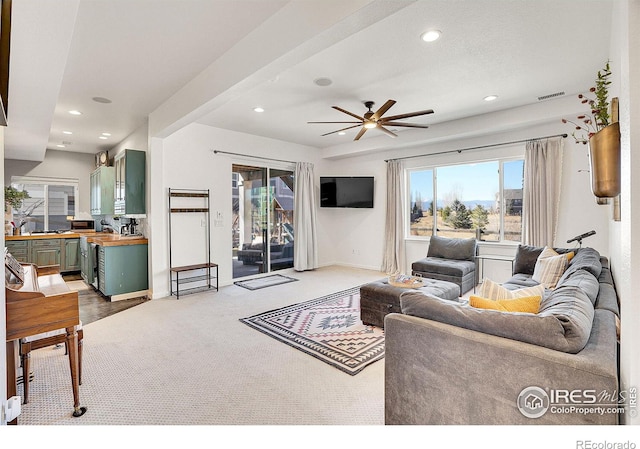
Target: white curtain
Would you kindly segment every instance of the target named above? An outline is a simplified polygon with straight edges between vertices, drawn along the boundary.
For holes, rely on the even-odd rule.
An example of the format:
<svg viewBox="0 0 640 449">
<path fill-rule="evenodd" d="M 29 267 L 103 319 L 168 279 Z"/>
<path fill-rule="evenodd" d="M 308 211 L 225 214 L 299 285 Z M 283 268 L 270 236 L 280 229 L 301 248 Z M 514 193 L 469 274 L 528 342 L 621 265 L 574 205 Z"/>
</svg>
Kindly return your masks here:
<svg viewBox="0 0 640 449">
<path fill-rule="evenodd" d="M 314 186 L 314 167 L 312 163 L 298 162 L 295 169 L 294 219 L 295 238 L 294 249 L 294 270 L 299 271 L 312 270 L 318 267 L 317 244 L 316 217 L 316 204 Z"/>
<path fill-rule="evenodd" d="M 388 162 L 387 169 L 387 183 L 386 206 L 385 230 L 384 251 L 382 267 L 381 271 L 389 274 L 404 273 L 405 265 L 405 257 L 403 219 L 402 195 L 404 174 L 402 161 L 393 160 Z"/>
<path fill-rule="evenodd" d="M 553 246 L 557 228 L 560 195 L 563 152 L 563 141 L 561 137 L 542 140 L 534 140 L 527 142 L 525 151 L 523 205 L 523 221 L 522 244 L 537 246 Z"/>
</svg>

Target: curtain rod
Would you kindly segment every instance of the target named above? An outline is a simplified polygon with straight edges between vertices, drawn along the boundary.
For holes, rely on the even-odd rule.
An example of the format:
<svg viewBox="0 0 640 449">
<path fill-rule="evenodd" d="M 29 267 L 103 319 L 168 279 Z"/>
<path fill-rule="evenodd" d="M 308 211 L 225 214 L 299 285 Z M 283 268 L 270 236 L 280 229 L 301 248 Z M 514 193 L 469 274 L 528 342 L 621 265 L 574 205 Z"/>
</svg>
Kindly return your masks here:
<svg viewBox="0 0 640 449">
<path fill-rule="evenodd" d="M 461 153 L 464 151 L 480 149 L 489 148 L 493 147 L 506 145 L 527 142 L 533 140 L 538 140 L 551 138 L 556 137 L 560 137 L 565 138 L 569 135 L 565 134 L 557 134 L 543 137 L 533 138 L 520 140 L 487 145 L 481 146 L 472 147 L 461 149 L 444 151 L 435 153 L 425 154 L 410 156 L 388 159 L 385 160 L 386 163 L 392 160 L 401 160 L 420 157 L 439 155 L 453 153 Z"/>
<path fill-rule="evenodd" d="M 219 150 L 212 150 L 214 154 L 222 153 L 223 154 L 233 155 L 246 157 L 251 158 L 281 162 L 295 164 L 296 162 L 285 160 L 256 156 L 239 153 L 230 152 Z"/>
</svg>

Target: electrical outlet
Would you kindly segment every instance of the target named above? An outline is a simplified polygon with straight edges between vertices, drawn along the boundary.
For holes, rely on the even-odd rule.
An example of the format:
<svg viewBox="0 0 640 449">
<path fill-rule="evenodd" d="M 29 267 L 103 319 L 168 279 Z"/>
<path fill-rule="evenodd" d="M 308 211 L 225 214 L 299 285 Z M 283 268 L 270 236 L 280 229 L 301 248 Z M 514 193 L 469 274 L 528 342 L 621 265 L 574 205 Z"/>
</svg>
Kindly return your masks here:
<svg viewBox="0 0 640 449">
<path fill-rule="evenodd" d="M 0 409 L 0 424 L 3 425 L 16 419 L 21 413 L 21 396 L 13 396 L 3 403 Z"/>
</svg>

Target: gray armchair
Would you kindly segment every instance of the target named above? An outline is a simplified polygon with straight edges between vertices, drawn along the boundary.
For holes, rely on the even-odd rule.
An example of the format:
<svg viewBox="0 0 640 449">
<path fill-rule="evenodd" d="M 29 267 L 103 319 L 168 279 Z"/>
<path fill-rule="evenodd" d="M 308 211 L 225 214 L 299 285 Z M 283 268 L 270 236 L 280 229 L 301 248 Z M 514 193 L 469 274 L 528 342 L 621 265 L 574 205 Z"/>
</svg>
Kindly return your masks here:
<svg viewBox="0 0 640 449">
<path fill-rule="evenodd" d="M 476 266 L 477 242 L 475 238 L 462 239 L 433 236 L 430 241 L 427 257 L 412 263 L 412 275 L 428 278 L 447 281 L 455 283 L 460 287 L 460 295 L 464 294 L 473 288 L 476 282 Z"/>
</svg>

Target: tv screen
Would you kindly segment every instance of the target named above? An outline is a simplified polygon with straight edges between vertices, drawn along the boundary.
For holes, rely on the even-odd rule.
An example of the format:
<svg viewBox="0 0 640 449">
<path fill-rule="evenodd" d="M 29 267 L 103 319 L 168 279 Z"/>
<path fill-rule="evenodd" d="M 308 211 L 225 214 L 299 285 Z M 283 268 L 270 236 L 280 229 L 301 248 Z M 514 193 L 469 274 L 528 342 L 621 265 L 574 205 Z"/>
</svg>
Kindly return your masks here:
<svg viewBox="0 0 640 449">
<path fill-rule="evenodd" d="M 355 208 L 373 208 L 374 188 L 374 177 L 320 177 L 320 207 Z"/>
</svg>

